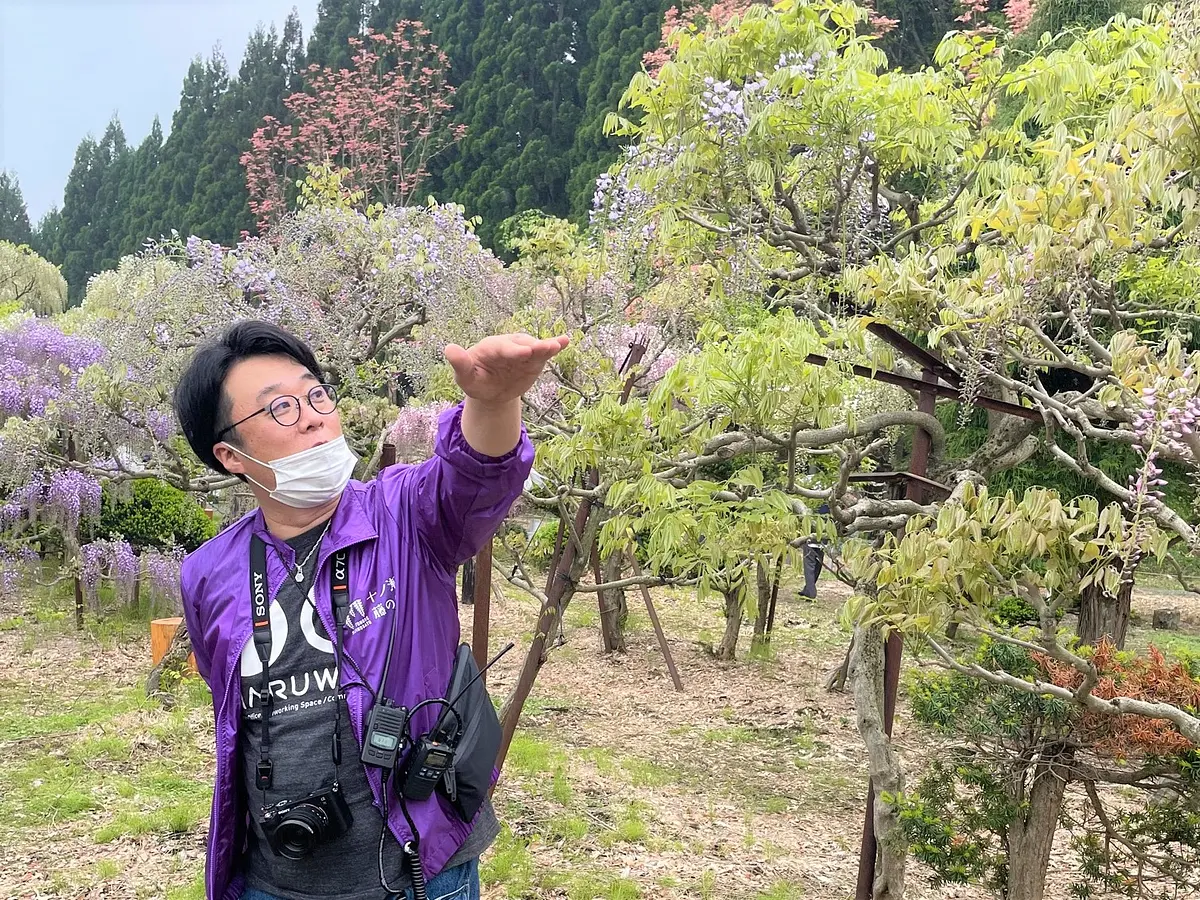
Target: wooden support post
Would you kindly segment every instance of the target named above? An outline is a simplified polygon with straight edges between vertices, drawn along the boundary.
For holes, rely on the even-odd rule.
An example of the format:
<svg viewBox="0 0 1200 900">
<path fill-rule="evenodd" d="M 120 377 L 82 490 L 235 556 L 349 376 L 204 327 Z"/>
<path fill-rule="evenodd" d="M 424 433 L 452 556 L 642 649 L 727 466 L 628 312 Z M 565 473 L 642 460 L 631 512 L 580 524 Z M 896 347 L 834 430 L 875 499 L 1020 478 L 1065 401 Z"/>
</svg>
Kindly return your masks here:
<svg viewBox="0 0 1200 900">
<path fill-rule="evenodd" d="M 684 689 L 676 665 L 651 597 L 648 587 L 644 583 L 639 585 L 656 635 L 657 640 L 676 690 L 681 693 Z M 627 557 L 635 577 L 642 578 L 642 572 L 634 551 L 631 547 L 627 552 Z"/>
<path fill-rule="evenodd" d="M 472 558 L 462 565 L 461 573 L 460 605 L 472 605 L 474 602 L 474 596 L 476 576 L 476 559 Z"/>
<path fill-rule="evenodd" d="M 389 443 L 384 443 L 381 449 L 379 469 L 381 471 L 395 464 L 397 459 L 396 445 Z"/>
<path fill-rule="evenodd" d="M 783 560 L 782 552 L 777 559 L 774 571 L 774 578 L 771 587 L 768 615 L 764 637 L 766 643 L 770 642 L 774 627 L 779 592 L 782 574 Z"/>
<path fill-rule="evenodd" d="M 81 578 L 77 575 L 73 578 L 74 586 L 75 608 L 75 623 L 77 630 L 82 630 L 84 626 L 84 597 Z"/>
<path fill-rule="evenodd" d="M 474 583 L 472 643 L 472 651 L 477 664 L 481 669 L 487 664 L 490 638 L 490 606 L 492 579 L 493 537 L 486 542 L 474 559 Z M 486 673 L 480 680 L 486 682 Z"/>
</svg>

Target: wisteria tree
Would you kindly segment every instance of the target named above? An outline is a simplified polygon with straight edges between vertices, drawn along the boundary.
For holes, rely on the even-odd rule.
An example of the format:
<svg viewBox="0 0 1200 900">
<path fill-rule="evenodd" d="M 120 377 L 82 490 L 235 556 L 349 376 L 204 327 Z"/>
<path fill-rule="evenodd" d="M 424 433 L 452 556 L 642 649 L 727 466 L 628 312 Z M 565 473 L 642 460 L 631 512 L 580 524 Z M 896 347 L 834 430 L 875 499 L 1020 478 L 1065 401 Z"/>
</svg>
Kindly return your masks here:
<svg viewBox="0 0 1200 900">
<path fill-rule="evenodd" d="M 787 485 L 785 495 L 828 504 L 839 533 L 863 536 L 878 550 L 915 515 L 935 517 L 944 502 L 962 503 L 976 485 L 1042 451 L 1119 504 L 1075 536 L 1093 554 L 1098 534 L 1107 546 L 1099 556 L 1076 556 L 1071 580 L 1038 587 L 1042 606 L 1061 610 L 1081 585 L 1115 604 L 1145 556 L 1192 552 L 1193 526 L 1159 497 L 1162 459 L 1193 461 L 1197 361 L 1189 350 L 1193 309 L 1195 202 L 1189 154 L 1196 137 L 1184 88 L 1194 70 L 1197 44 L 1192 23 L 1154 13 L 1147 23 L 1123 19 L 1022 62 L 1006 57 L 1002 36 L 973 32 L 949 36 L 938 52 L 938 67 L 910 75 L 889 71 L 881 54 L 856 30 L 869 13 L 847 4 L 783 2 L 770 11 L 756 6 L 721 30 L 676 33 L 673 59 L 656 75 L 636 78 L 625 98 L 638 120 L 614 117 L 611 124 L 637 141 L 616 171 L 604 213 L 645 226 L 677 257 L 712 267 L 718 294 L 775 315 L 771 325 L 746 313 L 739 325 L 772 336 L 781 310 L 791 309 L 815 330 L 782 405 L 812 384 L 806 354 L 920 375 L 860 334 L 866 321 L 882 318 L 944 354 L 966 376 L 960 386 L 938 384 L 967 402 L 984 395 L 1024 405 L 1041 419 L 992 417 L 985 442 L 964 460 L 947 457 L 941 423 L 907 404 L 822 431 L 817 409 L 800 407 L 790 423 L 766 420 L 744 373 L 727 398 L 714 387 L 738 371 L 729 365 L 703 371 L 697 396 L 664 403 L 653 426 L 695 441 L 684 456 L 650 438 L 650 465 L 630 488 L 610 485 L 606 497 L 670 507 L 677 521 L 682 490 L 694 502 L 696 480 L 679 464 L 765 450 L 785 458 L 795 443 L 833 453 L 837 464 L 822 484 Z M 882 727 L 882 642 L 892 628 L 932 647 L 940 633 L 901 603 L 879 616 L 856 616 L 855 695 L 875 783 L 891 797 L 903 791 L 903 773 Z M 1035 694 L 1050 693 L 1080 708 L 1161 719 L 1194 742 L 1194 712 L 1177 698 L 1096 697 L 1097 663 L 1056 629 L 1043 628 L 1024 641 L 1079 674 L 1071 690 L 1004 672 L 990 674 Z M 902 462 L 907 443 L 887 431 L 918 426 L 932 438 L 931 473 L 949 487 L 948 501 L 860 497 L 845 490 L 852 471 Z M 875 896 L 901 895 L 904 849 L 885 839 L 896 823 L 894 806 L 884 801 L 875 813 L 882 855 Z M 1092 460 L 1106 442 L 1141 453 L 1141 470 L 1113 477 Z M 750 485 L 723 481 L 709 485 L 708 502 L 745 496 Z M 1020 584 L 997 577 L 984 592 L 990 599 L 1025 596 Z M 595 420 L 571 439 L 582 449 L 615 423 Z M 1039 510 L 1018 504 L 1019 533 L 1037 535 Z M 848 576 L 868 598 L 879 595 L 878 571 Z M 678 390 L 689 366 L 679 365 L 666 381 Z M 785 353 L 783 342 L 762 340 L 762 352 Z M 1029 548 L 1035 559 L 1050 550 L 1036 539 Z M 939 661 L 957 665 L 953 646 Z"/>
<path fill-rule="evenodd" d="M 67 292 L 66 282 L 58 268 L 33 252 L 30 248 L 0 241 L 0 316 L 23 309 L 33 311 L 36 315 L 47 316 L 62 312 L 66 304 Z"/>
<path fill-rule="evenodd" d="M 0 404 L 3 515 L 13 554 L 45 536 L 43 526 L 56 528 L 68 568 L 90 593 L 100 575 L 127 582 L 130 548 L 121 541 L 86 546 L 103 486 L 115 488 L 153 478 L 231 512 L 237 510 L 238 482 L 203 470 L 178 432 L 171 409 L 171 392 L 195 347 L 237 319 L 260 316 L 287 326 L 309 342 L 345 395 L 342 412 L 348 436 L 365 460 L 363 475 L 375 464 L 381 435 L 394 419 L 394 399 L 425 384 L 446 340 L 468 340 L 491 326 L 511 289 L 499 261 L 482 248 L 459 210 L 453 207 L 373 208 L 369 215 L 323 199 L 329 184 L 318 175 L 305 183 L 311 203 L 265 235 L 228 249 L 196 239 L 162 242 L 92 280 L 84 304 L 51 322 L 27 316 L 8 319 L 0 334 L 5 346 Z"/>
<path fill-rule="evenodd" d="M 108 351 L 94 339 L 66 333 L 45 321 L 28 316 L 12 318 L 0 333 L 0 423 L 0 451 L 5 461 L 0 481 L 0 578 L 9 588 L 24 579 L 44 555 L 61 554 L 64 572 L 77 578 L 77 622 L 82 620 L 84 587 L 94 606 L 102 568 L 130 591 L 144 568 L 156 589 L 171 596 L 178 569 L 178 553 L 152 550 L 138 563 L 129 544 L 122 540 L 98 544 L 89 540 L 101 507 L 102 481 L 120 478 L 131 453 L 119 436 L 133 433 L 129 422 L 123 420 L 108 432 L 107 452 L 85 449 L 88 445 L 75 437 L 86 434 L 94 417 L 105 415 L 102 401 L 88 388 L 88 376 L 109 360 Z"/>
<path fill-rule="evenodd" d="M 1011 900 L 1039 900 L 1044 894 L 1048 863 L 1059 823 L 1067 828 L 1082 859 L 1079 885 L 1140 897 L 1171 897 L 1188 882 L 1195 862 L 1195 807 L 1200 798 L 1194 767 L 1200 743 L 1200 685 L 1194 663 L 1167 660 L 1157 651 L 1130 660 L 1105 640 L 1096 649 L 1074 647 L 1061 640 L 1061 615 L 1091 582 L 1108 581 L 1112 591 L 1122 572 L 1116 563 L 1133 548 L 1148 555 L 1164 556 L 1171 538 L 1151 523 L 1132 523 L 1116 501 L 1102 508 L 1092 497 L 1065 505 L 1054 492 L 1033 488 L 1019 499 L 968 487 L 930 520 L 916 517 L 903 537 L 888 534 L 879 545 L 853 540 L 845 556 L 862 593 L 851 602 L 849 616 L 865 624 L 888 623 L 915 638 L 914 645 L 952 674 L 926 676 L 913 690 L 917 717 L 959 740 L 952 763 L 935 767 L 913 792 L 896 783 L 887 801 L 899 803 L 902 833 L 943 882 L 981 881 Z M 1030 604 L 1039 622 L 1030 633 L 1015 633 L 996 624 L 998 608 L 1016 597 Z M 960 622 L 981 638 L 977 649 L 960 656 L 943 636 L 949 623 Z M 1104 786 L 1121 785 L 1127 795 L 1116 798 Z M 1137 806 L 1129 800 L 1128 790 L 1141 791 Z"/>
<path fill-rule="evenodd" d="M 251 139 L 250 149 L 240 158 L 246 173 L 251 208 L 263 229 L 286 214 L 295 183 L 311 165 L 331 164 L 348 172 L 348 187 L 364 193 L 367 201 L 402 206 L 411 201 L 426 175 L 429 160 L 462 137 L 465 128 L 447 121 L 454 89 L 447 81 L 448 62 L 444 53 L 428 42 L 429 31 L 418 22 L 400 21 L 388 32 L 368 31 L 363 38 L 352 38 L 353 68 L 336 71 L 312 65 L 307 72 L 305 90 L 284 98 L 288 121 L 267 117 Z"/>
</svg>

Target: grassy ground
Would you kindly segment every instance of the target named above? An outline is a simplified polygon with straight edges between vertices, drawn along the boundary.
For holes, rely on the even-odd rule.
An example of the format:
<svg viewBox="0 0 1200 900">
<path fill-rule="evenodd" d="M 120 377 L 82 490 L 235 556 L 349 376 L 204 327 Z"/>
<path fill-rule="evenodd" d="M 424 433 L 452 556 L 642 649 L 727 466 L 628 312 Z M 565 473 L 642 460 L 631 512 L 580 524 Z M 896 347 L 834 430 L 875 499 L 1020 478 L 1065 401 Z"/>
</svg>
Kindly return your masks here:
<svg viewBox="0 0 1200 900">
<path fill-rule="evenodd" d="M 613 659 L 600 653 L 595 600 L 581 594 L 567 615 L 567 645 L 553 650 L 523 717 L 495 798 L 505 832 L 484 858 L 485 897 L 629 900 L 636 898 L 838 899 L 852 894 L 863 811 L 865 767 L 849 697 L 824 693 L 820 684 L 843 650 L 846 639 L 834 622 L 845 590 L 825 582 L 817 604 L 783 596 L 771 652 L 730 664 L 718 664 L 705 650 L 723 628 L 718 608 L 681 591 L 655 591 L 656 600 L 685 684 L 682 695 L 673 690 L 642 605 L 633 606 L 628 654 Z M 141 683 L 149 665 L 145 627 L 135 612 L 76 634 L 66 614 L 68 601 L 42 594 L 0 608 L 0 842 L 0 898 L 200 898 L 204 835 L 211 789 L 212 727 L 208 690 L 196 681 L 184 684 L 171 711 L 144 700 Z M 526 641 L 536 610 L 532 601 L 507 589 L 493 603 L 493 644 Z M 933 745 L 907 720 L 902 703 L 896 734 L 899 751 L 911 769 L 930 754 Z M 1200 653 L 1200 607 L 1185 606 L 1186 634 L 1152 636 L 1163 649 Z M 495 668 L 488 681 L 495 697 L 505 696 L 520 664 L 521 646 Z M 966 888 L 931 890 L 914 870 L 909 897 L 980 897 Z M 1137 610 L 1147 620 L 1153 607 L 1191 600 L 1141 596 Z M 1138 626 L 1130 646 L 1143 646 L 1152 635 Z"/>
</svg>

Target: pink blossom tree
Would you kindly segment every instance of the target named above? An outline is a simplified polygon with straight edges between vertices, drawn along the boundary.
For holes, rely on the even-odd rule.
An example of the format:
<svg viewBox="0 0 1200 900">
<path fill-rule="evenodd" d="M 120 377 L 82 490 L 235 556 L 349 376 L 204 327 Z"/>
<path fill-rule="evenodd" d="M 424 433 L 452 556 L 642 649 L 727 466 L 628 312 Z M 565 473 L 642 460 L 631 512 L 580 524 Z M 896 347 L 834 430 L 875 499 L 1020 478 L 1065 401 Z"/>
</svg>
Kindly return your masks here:
<svg viewBox="0 0 1200 900">
<path fill-rule="evenodd" d="M 336 71 L 314 65 L 309 68 L 306 88 L 283 101 L 291 117 L 288 123 L 268 116 L 252 137 L 250 149 L 240 158 L 246 173 L 251 208 L 259 220 L 260 229 L 279 220 L 286 211 L 289 185 L 308 167 L 327 163 L 349 170 L 345 185 L 351 192 L 362 191 L 369 202 L 378 201 L 388 205 L 405 205 L 426 177 L 430 159 L 463 137 L 465 127 L 447 122 L 454 90 L 447 80 L 447 55 L 428 41 L 429 31 L 418 22 L 402 20 L 389 33 L 368 31 L 365 38 L 352 38 L 353 68 Z"/>
<path fill-rule="evenodd" d="M 1031 24 L 1036 7 L 1032 0 L 1008 0 L 1004 8 L 1004 14 L 1013 35 L 1021 35 Z"/>
</svg>

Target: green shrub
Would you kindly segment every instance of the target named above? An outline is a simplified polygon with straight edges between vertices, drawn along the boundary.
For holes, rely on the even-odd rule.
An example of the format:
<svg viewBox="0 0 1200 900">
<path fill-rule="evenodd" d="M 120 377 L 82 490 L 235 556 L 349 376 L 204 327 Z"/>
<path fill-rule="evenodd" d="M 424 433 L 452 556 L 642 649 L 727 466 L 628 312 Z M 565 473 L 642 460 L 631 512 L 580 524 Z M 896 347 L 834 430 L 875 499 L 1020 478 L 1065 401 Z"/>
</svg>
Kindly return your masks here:
<svg viewBox="0 0 1200 900">
<path fill-rule="evenodd" d="M 190 552 L 217 533 L 217 526 L 195 499 L 157 479 L 140 479 L 133 482 L 129 496 L 122 497 L 109 487 L 104 488 L 98 534 L 126 540 L 139 551 L 145 548 L 167 549 L 177 544 Z"/>
<path fill-rule="evenodd" d="M 1040 621 L 1039 613 L 1033 606 L 1023 599 L 1015 596 L 1002 599 L 994 606 L 993 617 L 1002 625 L 1010 627 L 1017 627 L 1027 625 L 1037 625 Z"/>
</svg>

